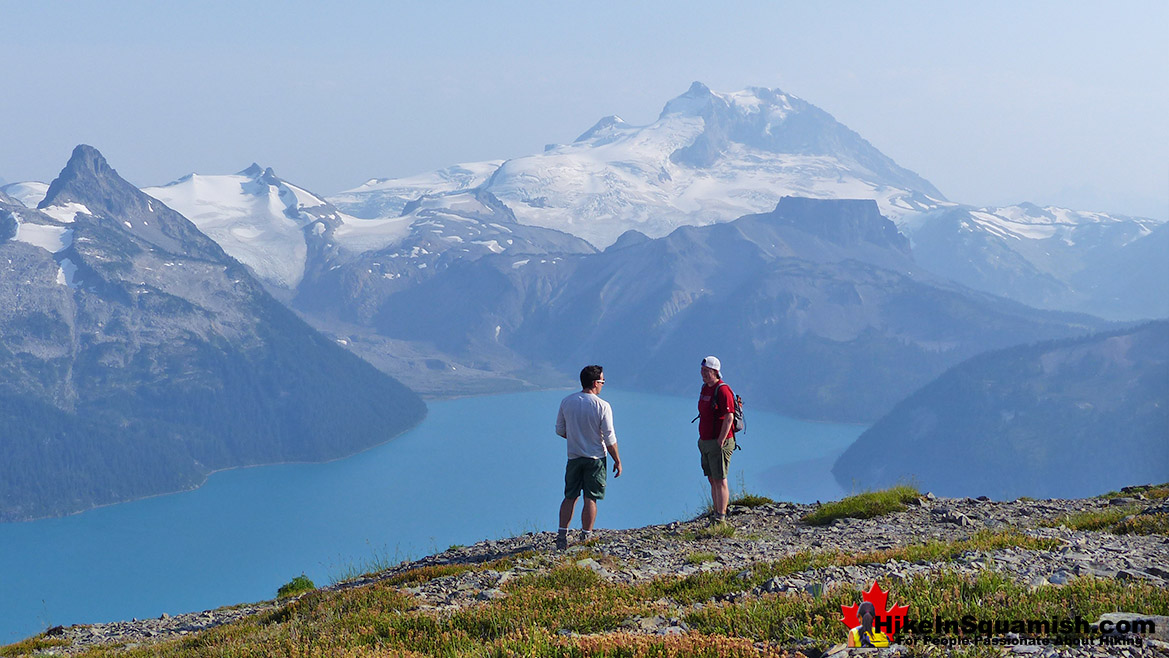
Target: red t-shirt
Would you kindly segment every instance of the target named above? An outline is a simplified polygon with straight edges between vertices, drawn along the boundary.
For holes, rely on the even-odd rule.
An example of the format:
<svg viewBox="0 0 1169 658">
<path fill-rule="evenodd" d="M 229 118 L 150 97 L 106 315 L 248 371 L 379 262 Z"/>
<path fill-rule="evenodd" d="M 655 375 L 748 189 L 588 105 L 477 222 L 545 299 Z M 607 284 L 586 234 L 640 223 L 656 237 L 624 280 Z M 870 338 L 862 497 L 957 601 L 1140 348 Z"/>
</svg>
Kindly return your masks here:
<svg viewBox="0 0 1169 658">
<path fill-rule="evenodd" d="M 703 385 L 698 403 L 699 417 L 699 431 L 701 440 L 718 440 L 717 435 L 726 417 L 733 414 L 734 406 L 734 395 L 730 387 L 720 380 L 713 386 Z M 711 397 L 715 394 L 717 389 L 719 398 L 717 411 L 711 401 Z M 732 438 L 734 435 L 734 425 L 732 421 L 729 433 Z"/>
</svg>

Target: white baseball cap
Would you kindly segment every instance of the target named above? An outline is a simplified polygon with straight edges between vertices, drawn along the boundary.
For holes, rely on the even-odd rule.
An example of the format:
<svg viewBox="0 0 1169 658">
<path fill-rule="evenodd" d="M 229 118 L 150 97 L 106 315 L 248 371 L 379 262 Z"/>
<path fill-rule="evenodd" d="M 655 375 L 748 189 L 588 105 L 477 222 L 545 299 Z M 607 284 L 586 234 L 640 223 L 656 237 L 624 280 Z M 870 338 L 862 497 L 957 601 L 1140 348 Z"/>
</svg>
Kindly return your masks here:
<svg viewBox="0 0 1169 658">
<path fill-rule="evenodd" d="M 702 366 L 717 371 L 721 371 L 721 365 L 720 361 L 717 357 L 713 356 L 706 356 L 702 362 Z"/>
</svg>

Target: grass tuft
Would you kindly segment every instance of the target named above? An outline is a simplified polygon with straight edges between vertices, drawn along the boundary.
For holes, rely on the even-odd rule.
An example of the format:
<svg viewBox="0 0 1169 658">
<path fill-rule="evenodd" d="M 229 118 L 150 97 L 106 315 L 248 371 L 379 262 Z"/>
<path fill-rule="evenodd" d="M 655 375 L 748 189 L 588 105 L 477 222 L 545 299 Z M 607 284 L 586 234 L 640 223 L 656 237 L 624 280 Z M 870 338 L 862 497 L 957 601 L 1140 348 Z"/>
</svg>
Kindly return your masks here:
<svg viewBox="0 0 1169 658">
<path fill-rule="evenodd" d="M 1169 482 L 1155 485 L 1145 485 L 1130 487 L 1126 487 L 1126 491 L 1112 491 L 1100 496 L 1103 499 L 1111 499 L 1123 497 L 1130 497 L 1143 494 L 1147 499 L 1154 500 L 1164 500 L 1169 498 Z"/>
<path fill-rule="evenodd" d="M 1141 504 L 1132 504 L 1095 511 L 1083 512 L 1062 516 L 1043 523 L 1050 528 L 1062 525 L 1074 530 L 1089 531 L 1101 531 L 1116 534 L 1165 535 L 1169 536 L 1169 514 L 1139 514 L 1143 508 Z"/>
<path fill-rule="evenodd" d="M 900 485 L 889 489 L 873 492 L 867 492 L 845 498 L 839 501 L 825 504 L 813 512 L 803 517 L 803 521 L 811 525 L 825 525 L 840 518 L 857 518 L 866 519 L 906 510 L 906 502 L 917 499 L 921 496 L 916 488 L 906 485 Z"/>
<path fill-rule="evenodd" d="M 65 639 L 50 637 L 42 633 L 38 635 L 10 645 L 0 646 L 0 656 L 9 657 L 32 655 L 40 654 L 43 650 L 68 646 L 72 643 Z"/>
<path fill-rule="evenodd" d="M 734 505 L 751 508 L 775 503 L 775 501 L 768 497 L 749 493 L 742 493 L 737 496 L 732 498 L 729 502 L 730 505 Z"/>
<path fill-rule="evenodd" d="M 1112 530 L 1115 534 L 1124 534 L 1155 535 L 1169 536 L 1169 514 L 1160 513 L 1156 514 L 1138 515 L 1123 520 L 1117 523 Z"/>
<path fill-rule="evenodd" d="M 296 595 L 315 590 L 317 586 L 303 573 L 280 587 L 277 592 L 277 599 L 283 599 L 288 598 Z"/>
<path fill-rule="evenodd" d="M 686 531 L 681 534 L 682 540 L 691 541 L 718 538 L 728 538 L 734 536 L 736 532 L 734 526 L 728 523 L 721 523 L 715 525 Z"/>
<path fill-rule="evenodd" d="M 687 563 L 692 564 L 700 564 L 708 562 L 713 562 L 717 561 L 717 554 L 710 552 L 695 552 L 688 555 L 686 559 Z"/>
</svg>

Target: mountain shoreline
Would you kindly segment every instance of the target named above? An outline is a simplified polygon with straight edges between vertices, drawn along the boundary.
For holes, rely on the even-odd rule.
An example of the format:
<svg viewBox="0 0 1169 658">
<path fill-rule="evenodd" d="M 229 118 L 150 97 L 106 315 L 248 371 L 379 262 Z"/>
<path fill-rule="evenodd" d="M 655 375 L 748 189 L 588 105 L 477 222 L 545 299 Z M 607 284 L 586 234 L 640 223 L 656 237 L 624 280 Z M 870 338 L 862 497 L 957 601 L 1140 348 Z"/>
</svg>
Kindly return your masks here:
<svg viewBox="0 0 1169 658">
<path fill-rule="evenodd" d="M 0 523 L 32 523 L 51 519 L 66 518 L 105 508 L 196 491 L 206 485 L 210 478 L 219 473 L 272 466 L 297 465 L 323 465 L 348 459 L 381 447 L 415 429 L 425 421 L 429 413 L 428 408 L 421 418 L 412 425 L 379 443 L 357 450 L 351 453 L 317 461 L 301 460 L 293 460 L 268 463 L 245 464 L 217 469 L 207 472 L 201 481 L 193 486 L 173 491 L 157 493 L 139 497 L 96 505 L 89 508 L 53 515 L 4 521 Z"/>
</svg>

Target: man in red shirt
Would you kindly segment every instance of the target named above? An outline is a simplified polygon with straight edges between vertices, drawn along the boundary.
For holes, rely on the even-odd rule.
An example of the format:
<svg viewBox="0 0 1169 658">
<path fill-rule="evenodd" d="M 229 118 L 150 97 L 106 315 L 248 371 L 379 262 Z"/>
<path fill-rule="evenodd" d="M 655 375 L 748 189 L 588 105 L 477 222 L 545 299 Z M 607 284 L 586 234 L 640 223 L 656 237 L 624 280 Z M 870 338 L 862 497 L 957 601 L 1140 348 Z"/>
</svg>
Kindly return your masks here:
<svg viewBox="0 0 1169 658">
<path fill-rule="evenodd" d="M 712 525 L 724 523 L 729 499 L 727 476 L 730 460 L 735 448 L 734 433 L 734 392 L 721 379 L 721 363 L 715 356 L 708 356 L 702 360 L 701 373 L 703 383 L 698 404 L 699 418 L 699 446 L 702 468 L 710 483 L 713 508 Z"/>
</svg>

